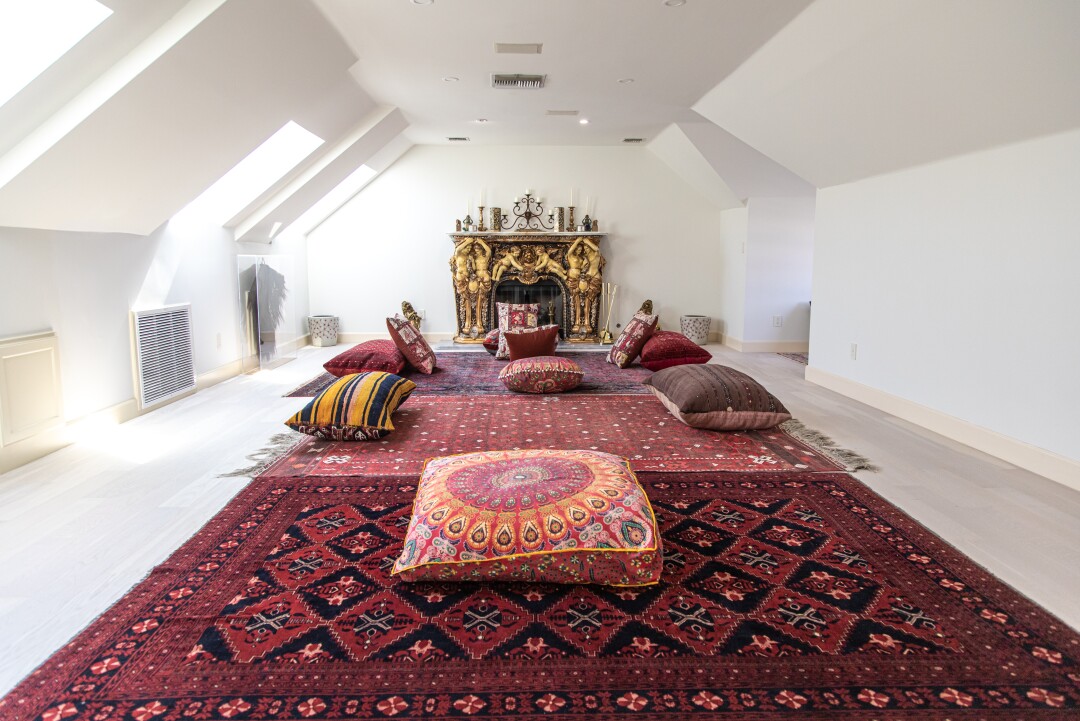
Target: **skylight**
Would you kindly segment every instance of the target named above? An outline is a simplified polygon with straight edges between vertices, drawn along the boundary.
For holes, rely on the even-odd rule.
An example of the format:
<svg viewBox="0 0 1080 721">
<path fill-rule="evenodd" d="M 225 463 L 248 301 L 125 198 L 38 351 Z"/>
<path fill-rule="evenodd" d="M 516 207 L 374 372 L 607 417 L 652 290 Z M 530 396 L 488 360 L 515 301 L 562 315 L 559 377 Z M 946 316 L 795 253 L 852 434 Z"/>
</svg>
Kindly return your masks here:
<svg viewBox="0 0 1080 721">
<path fill-rule="evenodd" d="M 372 179 L 378 174 L 376 170 L 365 164 L 360 166 L 301 215 L 290 225 L 288 231 L 297 231 L 303 234 L 310 232 L 345 204 L 354 196 Z"/>
<path fill-rule="evenodd" d="M 224 225 L 323 143 L 323 140 L 291 120 L 264 142 L 218 180 L 183 210 L 182 214 L 189 217 L 198 217 L 219 225 Z"/>
<path fill-rule="evenodd" d="M 0 0 L 0 107 L 38 76 L 114 12 L 95 0 Z"/>
</svg>

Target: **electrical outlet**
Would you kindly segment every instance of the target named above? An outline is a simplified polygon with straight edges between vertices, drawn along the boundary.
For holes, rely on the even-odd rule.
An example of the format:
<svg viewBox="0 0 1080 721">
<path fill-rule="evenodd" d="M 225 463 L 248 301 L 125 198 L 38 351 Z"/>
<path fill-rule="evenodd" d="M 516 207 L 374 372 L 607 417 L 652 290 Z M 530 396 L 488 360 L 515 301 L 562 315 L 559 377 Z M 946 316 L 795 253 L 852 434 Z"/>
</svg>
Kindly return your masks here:
<svg viewBox="0 0 1080 721">
<path fill-rule="evenodd" d="M 426 310 L 422 309 L 417 309 L 416 311 L 419 316 L 422 320 L 427 318 L 426 317 Z"/>
<path fill-rule="evenodd" d="M 216 336 L 216 348 L 219 349 L 222 347 L 222 335 L 219 331 Z"/>
<path fill-rule="evenodd" d="M 772 318 L 772 323 L 773 327 L 783 327 L 783 315 L 774 315 Z"/>
<path fill-rule="evenodd" d="M 858 347 L 857 343 L 850 343 L 850 360 L 857 360 L 857 353 Z"/>
</svg>

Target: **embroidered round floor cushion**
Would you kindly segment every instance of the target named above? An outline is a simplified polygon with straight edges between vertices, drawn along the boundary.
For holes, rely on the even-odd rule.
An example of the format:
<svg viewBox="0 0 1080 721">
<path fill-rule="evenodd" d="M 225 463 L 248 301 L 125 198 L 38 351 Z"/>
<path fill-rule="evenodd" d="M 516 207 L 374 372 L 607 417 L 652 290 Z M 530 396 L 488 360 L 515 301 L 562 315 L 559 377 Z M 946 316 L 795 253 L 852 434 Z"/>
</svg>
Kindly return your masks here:
<svg viewBox="0 0 1080 721">
<path fill-rule="evenodd" d="M 654 513 L 626 458 L 589 450 L 530 449 L 468 453 L 428 460 L 421 476 L 403 550 L 392 571 L 406 581 L 500 581 L 633 586 L 657 584 L 662 568 L 662 550 Z"/>
<path fill-rule="evenodd" d="M 576 363 L 568 358 L 556 356 L 538 356 L 511 361 L 500 372 L 499 377 L 508 390 L 519 392 L 544 394 L 564 392 L 575 388 L 581 383 L 584 373 Z"/>
</svg>

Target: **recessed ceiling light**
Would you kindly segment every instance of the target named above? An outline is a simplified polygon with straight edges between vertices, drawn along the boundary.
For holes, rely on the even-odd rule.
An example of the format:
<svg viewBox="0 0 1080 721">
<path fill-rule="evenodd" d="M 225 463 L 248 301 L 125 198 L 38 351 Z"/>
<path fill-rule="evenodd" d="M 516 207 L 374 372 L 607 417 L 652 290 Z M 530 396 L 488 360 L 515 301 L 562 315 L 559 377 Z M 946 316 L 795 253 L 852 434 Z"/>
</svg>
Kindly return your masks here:
<svg viewBox="0 0 1080 721">
<path fill-rule="evenodd" d="M 434 3 L 434 0 L 412 0 L 412 3 L 418 5 L 430 5 Z"/>
<path fill-rule="evenodd" d="M 628 78 L 621 78 L 616 81 L 620 84 L 630 84 L 635 82 L 635 80 L 636 79 L 627 77 Z"/>
<path fill-rule="evenodd" d="M 445 82 L 456 82 L 460 79 L 456 76 L 447 76 L 443 78 L 444 83 Z"/>
<path fill-rule="evenodd" d="M 686 4 L 686 0 L 663 0 L 663 5 L 670 7 L 678 7 Z M 415 2 L 417 0 L 412 0 Z"/>
<path fill-rule="evenodd" d="M 589 120 L 586 118 L 581 118 L 579 121 L 580 124 L 585 125 L 589 123 Z"/>
</svg>

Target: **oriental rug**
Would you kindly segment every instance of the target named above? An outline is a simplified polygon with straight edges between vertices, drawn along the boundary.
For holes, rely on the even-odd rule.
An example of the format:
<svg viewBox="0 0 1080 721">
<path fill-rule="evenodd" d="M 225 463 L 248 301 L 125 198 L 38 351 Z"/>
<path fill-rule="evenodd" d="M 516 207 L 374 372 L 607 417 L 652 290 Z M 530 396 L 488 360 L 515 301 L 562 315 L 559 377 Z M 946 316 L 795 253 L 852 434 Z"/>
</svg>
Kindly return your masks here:
<svg viewBox="0 0 1080 721">
<path fill-rule="evenodd" d="M 804 365 L 808 364 L 808 353 L 777 353 L 779 355 Z"/>
<path fill-rule="evenodd" d="M 0 701 L 0 717 L 14 721 L 201 719 L 545 718 L 552 716 L 594 719 L 724 717 L 742 719 L 1076 719 L 1080 697 L 1080 635 L 1010 589 L 855 480 L 841 473 L 715 474 L 641 474 L 640 480 L 652 499 L 664 540 L 665 568 L 660 584 L 642 589 L 578 586 L 403 583 L 388 574 L 399 549 L 416 485 L 391 478 L 259 478 L 167 561 Z"/>
<path fill-rule="evenodd" d="M 508 390 L 498 378 L 498 374 L 506 365 L 507 361 L 495 360 L 489 353 L 467 352 L 450 352 L 437 355 L 438 368 L 429 376 L 410 369 L 402 374 L 418 385 L 412 396 L 439 395 L 510 395 L 515 393 Z M 651 392 L 641 383 L 653 373 L 637 364 L 623 370 L 606 361 L 606 354 L 594 352 L 558 352 L 559 356 L 569 358 L 579 365 L 585 374 L 582 383 L 567 394 L 580 395 L 607 394 L 634 394 L 647 395 Z M 302 397 L 315 396 L 337 379 L 329 373 L 323 373 L 286 394 L 285 397 Z"/>
<path fill-rule="evenodd" d="M 412 397 L 393 414 L 394 431 L 380 440 L 364 442 L 331 442 L 305 438 L 270 475 L 345 476 L 372 474 L 418 476 L 427 458 L 480 450 L 535 448 L 600 450 L 629 458 L 634 471 L 833 471 L 845 469 L 824 447 L 813 447 L 797 437 L 807 437 L 797 422 L 761 431 L 718 432 L 692 428 L 674 418 L 654 396 L 575 396 L 564 394 L 545 396 L 518 394 L 507 396 L 444 396 Z"/>
</svg>

